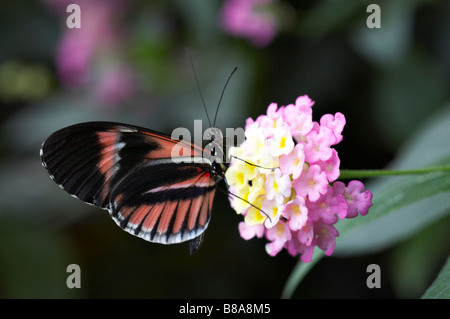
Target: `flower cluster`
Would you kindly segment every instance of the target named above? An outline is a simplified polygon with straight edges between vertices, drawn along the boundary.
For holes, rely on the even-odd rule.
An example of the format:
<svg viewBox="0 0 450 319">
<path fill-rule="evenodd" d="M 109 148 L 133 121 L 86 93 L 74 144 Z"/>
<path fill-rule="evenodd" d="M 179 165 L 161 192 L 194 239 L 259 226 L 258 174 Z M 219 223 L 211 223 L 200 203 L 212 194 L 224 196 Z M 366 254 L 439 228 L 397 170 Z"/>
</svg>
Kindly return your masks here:
<svg viewBox="0 0 450 319">
<path fill-rule="evenodd" d="M 249 117 L 245 129 L 245 140 L 242 145 L 229 149 L 232 156 L 230 166 L 225 175 L 230 188 L 230 203 L 237 213 L 245 216 L 244 221 L 239 224 L 240 235 L 245 239 L 266 237 L 269 242 L 266 246 L 266 252 L 273 257 L 284 248 L 293 256 L 300 254 L 303 262 L 310 262 L 315 245 L 325 251 L 326 256 L 332 254 L 338 232 L 333 225 L 340 219 L 354 217 L 367 214 L 372 204 L 372 193 L 368 190 L 364 191 L 364 185 L 358 181 L 350 181 L 347 186 L 342 182 L 336 181 L 340 174 L 339 168 L 340 162 L 337 151 L 332 146 L 338 144 L 342 139 L 342 131 L 345 124 L 345 116 L 340 113 L 323 115 L 319 123 L 312 120 L 313 101 L 306 95 L 297 98 L 295 104 L 278 107 L 276 103 L 269 104 L 266 115 L 261 115 L 254 121 Z"/>
</svg>

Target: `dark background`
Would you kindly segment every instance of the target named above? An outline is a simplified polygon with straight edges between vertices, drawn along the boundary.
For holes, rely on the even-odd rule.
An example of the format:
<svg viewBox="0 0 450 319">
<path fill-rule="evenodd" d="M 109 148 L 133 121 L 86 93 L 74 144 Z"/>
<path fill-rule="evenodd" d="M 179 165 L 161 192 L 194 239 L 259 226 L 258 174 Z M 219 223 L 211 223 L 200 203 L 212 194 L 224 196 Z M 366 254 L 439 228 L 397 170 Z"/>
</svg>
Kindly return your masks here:
<svg viewBox="0 0 450 319">
<path fill-rule="evenodd" d="M 0 298 L 279 298 L 284 285 L 297 260 L 283 251 L 274 258 L 265 254 L 265 240 L 243 241 L 236 228 L 242 218 L 230 208 L 225 195 L 220 192 L 216 195 L 214 212 L 202 249 L 190 257 L 187 244 L 168 246 L 152 244 L 129 235 L 116 226 L 106 212 L 91 207 L 70 197 L 50 180 L 39 159 L 39 146 L 51 132 L 67 125 L 89 120 L 109 120 L 138 125 L 169 133 L 179 125 L 192 129 L 194 119 L 206 119 L 185 48 L 190 49 L 210 116 L 214 113 L 223 85 L 235 65 L 239 68 L 227 88 L 216 125 L 221 128 L 245 126 L 245 118 L 261 115 L 272 101 L 282 105 L 293 103 L 298 96 L 308 94 L 314 101 L 314 120 L 318 121 L 323 114 L 341 112 L 346 116 L 344 139 L 337 147 L 343 168 L 383 168 L 394 158 L 398 149 L 425 119 L 443 107 L 449 98 L 450 52 L 450 1 L 278 1 L 273 9 L 278 15 L 280 27 L 273 41 L 264 47 L 254 46 L 248 39 L 231 36 L 219 25 L 223 2 L 214 0 L 128 1 L 96 0 L 95 10 L 89 1 L 1 1 L 0 9 Z M 440 268 L 443 255 L 438 255 L 423 269 L 414 274 L 415 285 L 412 289 L 402 277 L 398 261 L 411 241 L 407 240 L 380 252 L 346 258 L 329 257 L 322 260 L 302 283 L 293 297 L 312 298 L 415 298 L 421 296 Z M 64 55 L 58 52 L 71 30 L 66 27 L 66 6 L 78 2 L 81 7 L 82 35 Z M 93 52 L 86 66 L 87 81 L 82 81 L 61 71 L 61 66 L 73 60 L 87 48 Z M 382 289 L 368 289 L 366 267 L 374 262 L 382 268 Z M 367 5 L 377 2 L 381 8 L 381 29 L 367 29 Z M 81 267 L 81 289 L 68 289 L 66 266 L 73 263 Z M 424 229 L 422 238 L 443 228 L 441 223 Z M 108 79 L 117 80 L 118 85 L 103 91 Z M 426 246 L 426 240 L 416 244 Z"/>
</svg>

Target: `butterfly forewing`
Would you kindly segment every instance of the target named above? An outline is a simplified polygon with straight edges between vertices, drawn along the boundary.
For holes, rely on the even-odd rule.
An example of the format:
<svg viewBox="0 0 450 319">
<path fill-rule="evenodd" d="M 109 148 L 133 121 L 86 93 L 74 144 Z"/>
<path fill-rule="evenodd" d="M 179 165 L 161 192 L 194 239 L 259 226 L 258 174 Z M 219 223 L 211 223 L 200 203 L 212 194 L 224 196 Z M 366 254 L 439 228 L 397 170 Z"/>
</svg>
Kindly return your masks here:
<svg viewBox="0 0 450 319">
<path fill-rule="evenodd" d="M 207 158 L 202 157 L 205 150 L 193 144 L 171 139 L 168 135 L 135 126 L 108 122 L 90 122 L 69 126 L 54 133 L 43 143 L 41 151 L 41 160 L 52 178 L 59 186 L 70 194 L 90 204 L 107 210 L 118 225 L 132 234 L 152 242 L 170 244 L 196 239 L 207 227 L 210 219 L 217 171 L 212 169 L 213 163 Z M 184 157 L 173 158 L 173 148 L 176 144 Z M 198 238 L 192 246 L 198 248 Z"/>
</svg>

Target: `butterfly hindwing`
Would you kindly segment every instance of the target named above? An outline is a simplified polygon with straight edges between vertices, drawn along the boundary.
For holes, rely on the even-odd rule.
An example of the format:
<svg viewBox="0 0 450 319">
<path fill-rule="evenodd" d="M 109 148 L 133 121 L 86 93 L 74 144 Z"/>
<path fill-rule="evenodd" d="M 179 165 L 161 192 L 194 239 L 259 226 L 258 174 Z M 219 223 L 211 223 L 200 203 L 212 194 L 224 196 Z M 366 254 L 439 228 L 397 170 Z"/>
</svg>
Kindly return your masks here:
<svg viewBox="0 0 450 319">
<path fill-rule="evenodd" d="M 172 140 L 170 136 L 136 126 L 107 122 L 88 122 L 66 127 L 52 134 L 43 144 L 41 151 L 41 160 L 52 178 L 59 186 L 70 194 L 90 204 L 107 210 L 118 225 L 128 232 L 152 242 L 171 244 L 195 239 L 205 230 L 209 222 L 215 189 L 215 177 L 212 173 L 212 162 L 202 157 L 204 150 L 194 144 Z M 175 145 L 178 147 L 176 155 L 181 151 L 184 161 L 174 161 L 172 152 Z"/>
<path fill-rule="evenodd" d="M 111 215 L 118 225 L 132 234 L 152 242 L 167 244 L 178 243 L 193 239 L 201 234 L 207 227 L 210 219 L 213 199 L 215 191 L 215 183 L 208 172 L 208 164 L 190 163 L 182 163 L 174 164 L 161 159 L 146 163 L 128 175 L 112 190 L 110 195 L 112 206 L 110 211 Z"/>
</svg>

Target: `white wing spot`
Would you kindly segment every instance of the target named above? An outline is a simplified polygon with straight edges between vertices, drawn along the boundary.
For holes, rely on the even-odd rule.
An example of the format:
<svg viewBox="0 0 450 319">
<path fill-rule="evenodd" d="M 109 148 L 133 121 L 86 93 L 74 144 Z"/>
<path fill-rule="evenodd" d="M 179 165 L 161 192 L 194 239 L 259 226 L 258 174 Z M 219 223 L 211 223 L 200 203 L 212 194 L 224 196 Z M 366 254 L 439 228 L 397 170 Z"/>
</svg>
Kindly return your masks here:
<svg viewBox="0 0 450 319">
<path fill-rule="evenodd" d="M 130 128 L 126 127 L 124 127 L 120 129 L 120 132 L 127 133 L 134 133 L 138 131 L 135 129 Z"/>
</svg>

